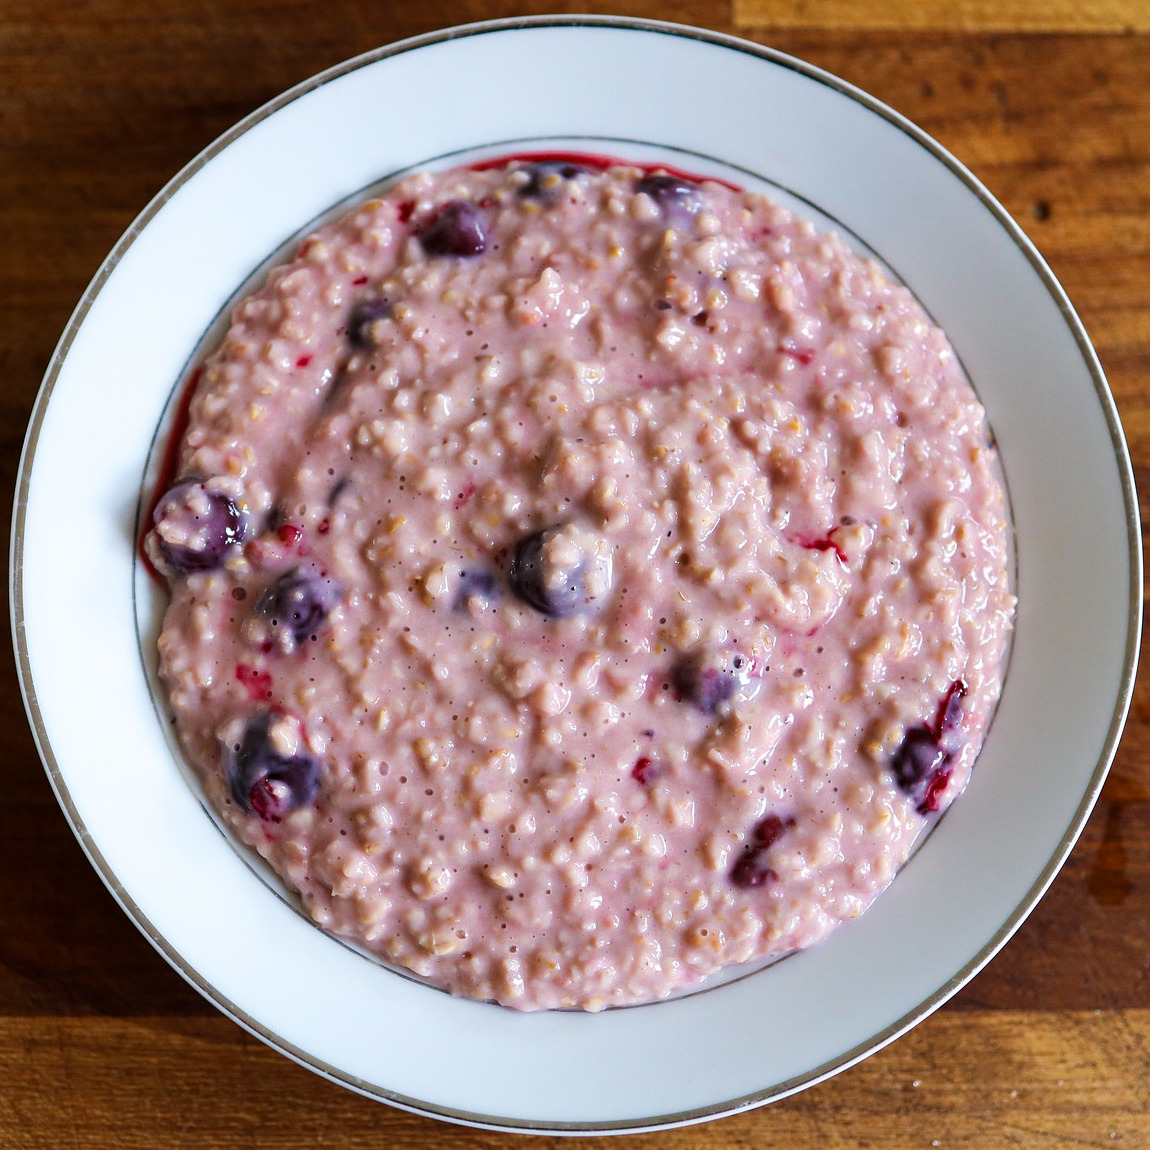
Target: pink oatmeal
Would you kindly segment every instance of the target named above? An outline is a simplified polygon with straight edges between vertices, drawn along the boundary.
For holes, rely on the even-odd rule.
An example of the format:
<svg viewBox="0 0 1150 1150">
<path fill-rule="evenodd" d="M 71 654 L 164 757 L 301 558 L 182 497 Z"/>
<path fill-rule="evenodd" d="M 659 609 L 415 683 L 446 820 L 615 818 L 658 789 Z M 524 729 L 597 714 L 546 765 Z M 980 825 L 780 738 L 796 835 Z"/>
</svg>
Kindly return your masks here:
<svg viewBox="0 0 1150 1150">
<path fill-rule="evenodd" d="M 943 335 L 879 269 L 759 195 L 639 169 L 553 159 L 413 176 L 317 232 L 238 309 L 223 343 L 203 365 L 180 450 L 177 482 L 157 506 L 147 552 L 171 584 L 159 660 L 180 738 L 212 804 L 235 834 L 265 857 L 319 925 L 452 992 L 521 1008 L 599 1008 L 660 998 L 730 966 L 808 946 L 863 910 L 891 880 L 925 826 L 965 787 L 997 696 L 1014 603 L 1007 584 L 1007 520 L 984 415 Z"/>
</svg>

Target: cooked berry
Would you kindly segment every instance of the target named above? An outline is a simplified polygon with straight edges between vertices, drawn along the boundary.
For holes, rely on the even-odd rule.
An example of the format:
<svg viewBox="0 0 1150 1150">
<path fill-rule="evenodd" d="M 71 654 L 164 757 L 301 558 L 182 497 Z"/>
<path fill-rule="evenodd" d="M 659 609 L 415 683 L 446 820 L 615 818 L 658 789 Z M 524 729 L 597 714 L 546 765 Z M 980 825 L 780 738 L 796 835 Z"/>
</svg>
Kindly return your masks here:
<svg viewBox="0 0 1150 1150">
<path fill-rule="evenodd" d="M 935 734 L 924 726 L 908 729 L 891 762 L 892 770 L 899 785 L 907 793 L 914 794 L 949 759 L 949 754 L 941 747 Z"/>
<path fill-rule="evenodd" d="M 922 798 L 918 808 L 919 813 L 925 814 L 937 811 L 941 807 L 942 799 L 952 774 L 952 768 L 947 766 L 934 773 L 922 793 Z"/>
<path fill-rule="evenodd" d="M 390 318 L 392 311 L 391 301 L 385 297 L 374 296 L 357 303 L 352 309 L 347 326 L 347 336 L 351 344 L 357 348 L 366 349 L 374 346 L 373 331 L 374 325 L 381 320 Z"/>
<path fill-rule="evenodd" d="M 587 169 L 578 164 L 567 161 L 541 161 L 525 166 L 522 170 L 528 174 L 528 180 L 518 188 L 518 197 L 536 200 L 544 204 L 550 205 L 558 200 L 562 193 L 564 183 L 586 173 Z"/>
<path fill-rule="evenodd" d="M 241 662 L 236 664 L 235 671 L 236 680 L 244 686 L 251 700 L 256 701 L 264 701 L 273 698 L 273 678 L 269 672 Z"/>
<path fill-rule="evenodd" d="M 171 575 L 213 569 L 222 565 L 230 548 L 242 542 L 247 532 L 247 516 L 234 498 L 201 479 L 187 478 L 176 484 L 160 500 L 154 512 L 150 548 L 152 559 Z"/>
<path fill-rule="evenodd" d="M 940 707 L 936 723 L 940 745 L 953 754 L 960 750 L 963 742 L 962 721 L 962 700 L 967 692 L 966 684 L 957 679 L 950 687 Z"/>
<path fill-rule="evenodd" d="M 319 787 L 320 765 L 318 758 L 305 750 L 298 749 L 298 724 L 284 716 L 264 714 L 251 719 L 237 743 L 225 745 L 224 757 L 226 774 L 233 798 L 245 811 L 253 811 L 265 820 L 276 822 L 288 813 L 313 802 Z M 294 753 L 282 748 L 297 743 Z M 283 725 L 282 733 L 276 729 L 278 723 Z"/>
<path fill-rule="evenodd" d="M 740 653 L 703 648 L 684 655 L 671 668 L 671 683 L 680 699 L 709 715 L 718 714 L 730 702 L 751 697 L 759 685 L 751 676 L 750 661 Z"/>
<path fill-rule="evenodd" d="M 720 705 L 728 701 L 734 693 L 737 683 L 735 677 L 723 669 L 704 666 L 699 657 L 690 657 L 679 662 L 672 668 L 672 684 L 681 697 L 706 713 L 715 713 Z"/>
<path fill-rule="evenodd" d="M 491 605 L 499 596 L 498 580 L 492 571 L 481 568 L 471 568 L 461 572 L 455 603 L 458 608 L 465 609 L 474 603 L 480 606 Z"/>
<path fill-rule="evenodd" d="M 899 787 L 916 802 L 916 807 L 921 815 L 937 811 L 952 773 L 953 758 L 961 751 L 964 740 L 962 728 L 962 699 L 968 689 L 960 679 L 952 683 L 939 706 L 933 723 L 909 728 L 891 760 L 891 770 Z"/>
<path fill-rule="evenodd" d="M 424 250 L 428 255 L 474 256 L 486 251 L 487 238 L 483 219 L 478 208 L 467 200 L 453 200 L 440 207 L 431 220 L 416 233 Z"/>
<path fill-rule="evenodd" d="M 730 873 L 731 881 L 737 886 L 751 888 L 764 885 L 769 881 L 777 881 L 778 875 L 768 864 L 768 856 L 771 849 L 784 832 L 795 824 L 793 817 L 785 820 L 775 814 L 768 814 L 757 823 Z"/>
<path fill-rule="evenodd" d="M 316 565 L 311 564 L 291 569 L 278 577 L 264 590 L 256 604 L 255 614 L 271 628 L 270 636 L 276 644 L 289 653 L 314 636 L 339 598 L 340 590 L 336 583 Z"/>
<path fill-rule="evenodd" d="M 515 547 L 508 570 L 510 587 L 523 601 L 547 616 L 563 617 L 597 606 L 610 589 L 612 580 L 612 555 L 609 545 L 599 536 L 575 523 L 545 528 L 525 536 Z"/>
<path fill-rule="evenodd" d="M 652 174 L 640 178 L 635 185 L 637 192 L 646 194 L 652 198 L 668 219 L 675 223 L 682 223 L 697 213 L 702 205 L 699 188 L 695 185 L 667 174 Z"/>
<path fill-rule="evenodd" d="M 663 774 L 663 767 L 661 763 L 647 756 L 640 756 L 631 770 L 631 777 L 641 785 L 646 786 L 653 782 Z"/>
</svg>

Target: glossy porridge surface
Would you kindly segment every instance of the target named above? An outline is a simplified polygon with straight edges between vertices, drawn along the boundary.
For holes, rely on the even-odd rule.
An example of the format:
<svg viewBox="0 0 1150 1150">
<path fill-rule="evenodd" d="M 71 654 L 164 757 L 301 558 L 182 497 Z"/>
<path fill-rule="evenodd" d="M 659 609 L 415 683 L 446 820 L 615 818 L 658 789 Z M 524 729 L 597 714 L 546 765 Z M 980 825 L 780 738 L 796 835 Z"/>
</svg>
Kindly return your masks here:
<svg viewBox="0 0 1150 1150">
<path fill-rule="evenodd" d="M 693 985 L 722 967 L 809 945 L 864 909 L 891 879 L 919 834 L 966 784 L 996 697 L 1013 604 L 1007 584 L 1007 523 L 985 419 L 946 341 L 908 294 L 840 243 L 757 195 L 643 170 L 558 160 L 414 176 L 317 232 L 237 308 L 231 328 L 198 376 L 173 488 L 160 500 L 146 549 L 172 591 L 160 643 L 160 666 L 181 740 L 211 802 L 239 838 L 265 856 L 319 924 L 452 991 L 526 1009 L 642 1002 Z"/>
</svg>

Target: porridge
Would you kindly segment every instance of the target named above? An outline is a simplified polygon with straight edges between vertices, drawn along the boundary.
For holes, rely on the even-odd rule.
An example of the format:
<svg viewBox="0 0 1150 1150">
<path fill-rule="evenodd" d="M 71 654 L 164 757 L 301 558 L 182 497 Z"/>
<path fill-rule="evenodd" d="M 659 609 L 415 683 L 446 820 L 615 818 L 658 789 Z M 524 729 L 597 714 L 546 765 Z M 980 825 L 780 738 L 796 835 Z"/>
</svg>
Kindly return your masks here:
<svg viewBox="0 0 1150 1150">
<path fill-rule="evenodd" d="M 182 746 L 223 822 L 270 863 L 318 925 L 452 992 L 521 1008 L 599 1008 L 662 998 L 726 967 L 808 946 L 865 909 L 905 861 L 917 837 L 966 785 L 997 695 L 1014 604 L 1007 583 L 1007 517 L 984 416 L 948 344 L 903 287 L 768 200 L 709 180 L 554 156 L 413 176 L 319 230 L 236 309 L 229 332 L 198 373 L 172 485 L 157 503 L 145 549 L 172 593 L 159 643 L 160 668 Z"/>
</svg>

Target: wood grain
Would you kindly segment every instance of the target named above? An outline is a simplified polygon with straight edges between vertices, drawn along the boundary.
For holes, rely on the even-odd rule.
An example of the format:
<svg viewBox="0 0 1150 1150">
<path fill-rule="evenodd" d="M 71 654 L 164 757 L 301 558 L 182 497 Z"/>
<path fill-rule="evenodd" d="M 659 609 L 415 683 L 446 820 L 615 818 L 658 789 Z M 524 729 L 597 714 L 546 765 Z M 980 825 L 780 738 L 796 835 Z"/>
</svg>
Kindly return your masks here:
<svg viewBox="0 0 1150 1150">
<path fill-rule="evenodd" d="M 826 1084 L 760 1111 L 743 1113 L 692 1130 L 634 1135 L 625 1139 L 628 1150 L 663 1150 L 667 1147 L 819 1147 L 825 1150 L 896 1146 L 1006 1148 L 1122 1145 L 1127 1150 L 1150 1145 L 1150 1115 L 1144 1089 L 1150 1070 L 1150 1010 L 1067 1012 L 1052 1016 L 1010 1010 L 973 1016 L 942 1013 L 873 1058 Z M 0 1078 L 5 1084 L 5 1104 L 0 1110 L 0 1144 L 38 1150 L 105 1148 L 249 1150 L 253 1147 L 311 1148 L 336 1132 L 341 1149 L 451 1147 L 461 1150 L 493 1150 L 508 1146 L 571 1146 L 569 1139 L 518 1136 L 451 1127 L 424 1117 L 387 1109 L 320 1079 L 259 1045 L 231 1023 L 216 1016 L 202 1019 L 0 1019 Z M 615 1138 L 599 1136 L 578 1141 L 589 1150 L 620 1146 Z"/>
<path fill-rule="evenodd" d="M 0 507 L 10 508 L 23 431 L 40 380 L 71 309 L 117 237 L 168 178 L 218 134 L 264 101 L 321 69 L 394 39 L 473 19 L 588 7 L 484 0 L 436 0 L 417 6 L 305 0 L 0 0 Z M 487 1149 L 560 1142 L 459 1129 L 382 1107 L 301 1070 L 224 1019 L 170 970 L 127 920 L 90 869 L 56 805 L 25 722 L 14 667 L 6 656 L 0 672 L 0 1146 L 7 1148 L 474 1147 Z M 923 126 L 966 163 L 1024 226 L 1059 276 L 1093 336 L 1122 413 L 1141 490 L 1150 492 L 1150 17 L 1145 2 L 888 1 L 640 0 L 596 5 L 597 10 L 670 19 L 752 36 L 855 82 Z M 691 1129 L 627 1139 L 640 1149 L 746 1150 L 836 1148 L 1150 1146 L 1150 686 L 1142 675 L 1123 744 L 1095 815 L 1052 890 L 999 956 L 942 1011 L 868 1061 L 773 1107 Z"/>
<path fill-rule="evenodd" d="M 734 17 L 737 27 L 748 30 L 764 27 L 934 31 L 941 30 L 966 33 L 1005 32 L 1032 32 L 1118 33 L 1150 31 L 1150 8 L 1141 0 L 889 0 L 882 4 L 857 3 L 852 0 L 735 0 Z"/>
</svg>

